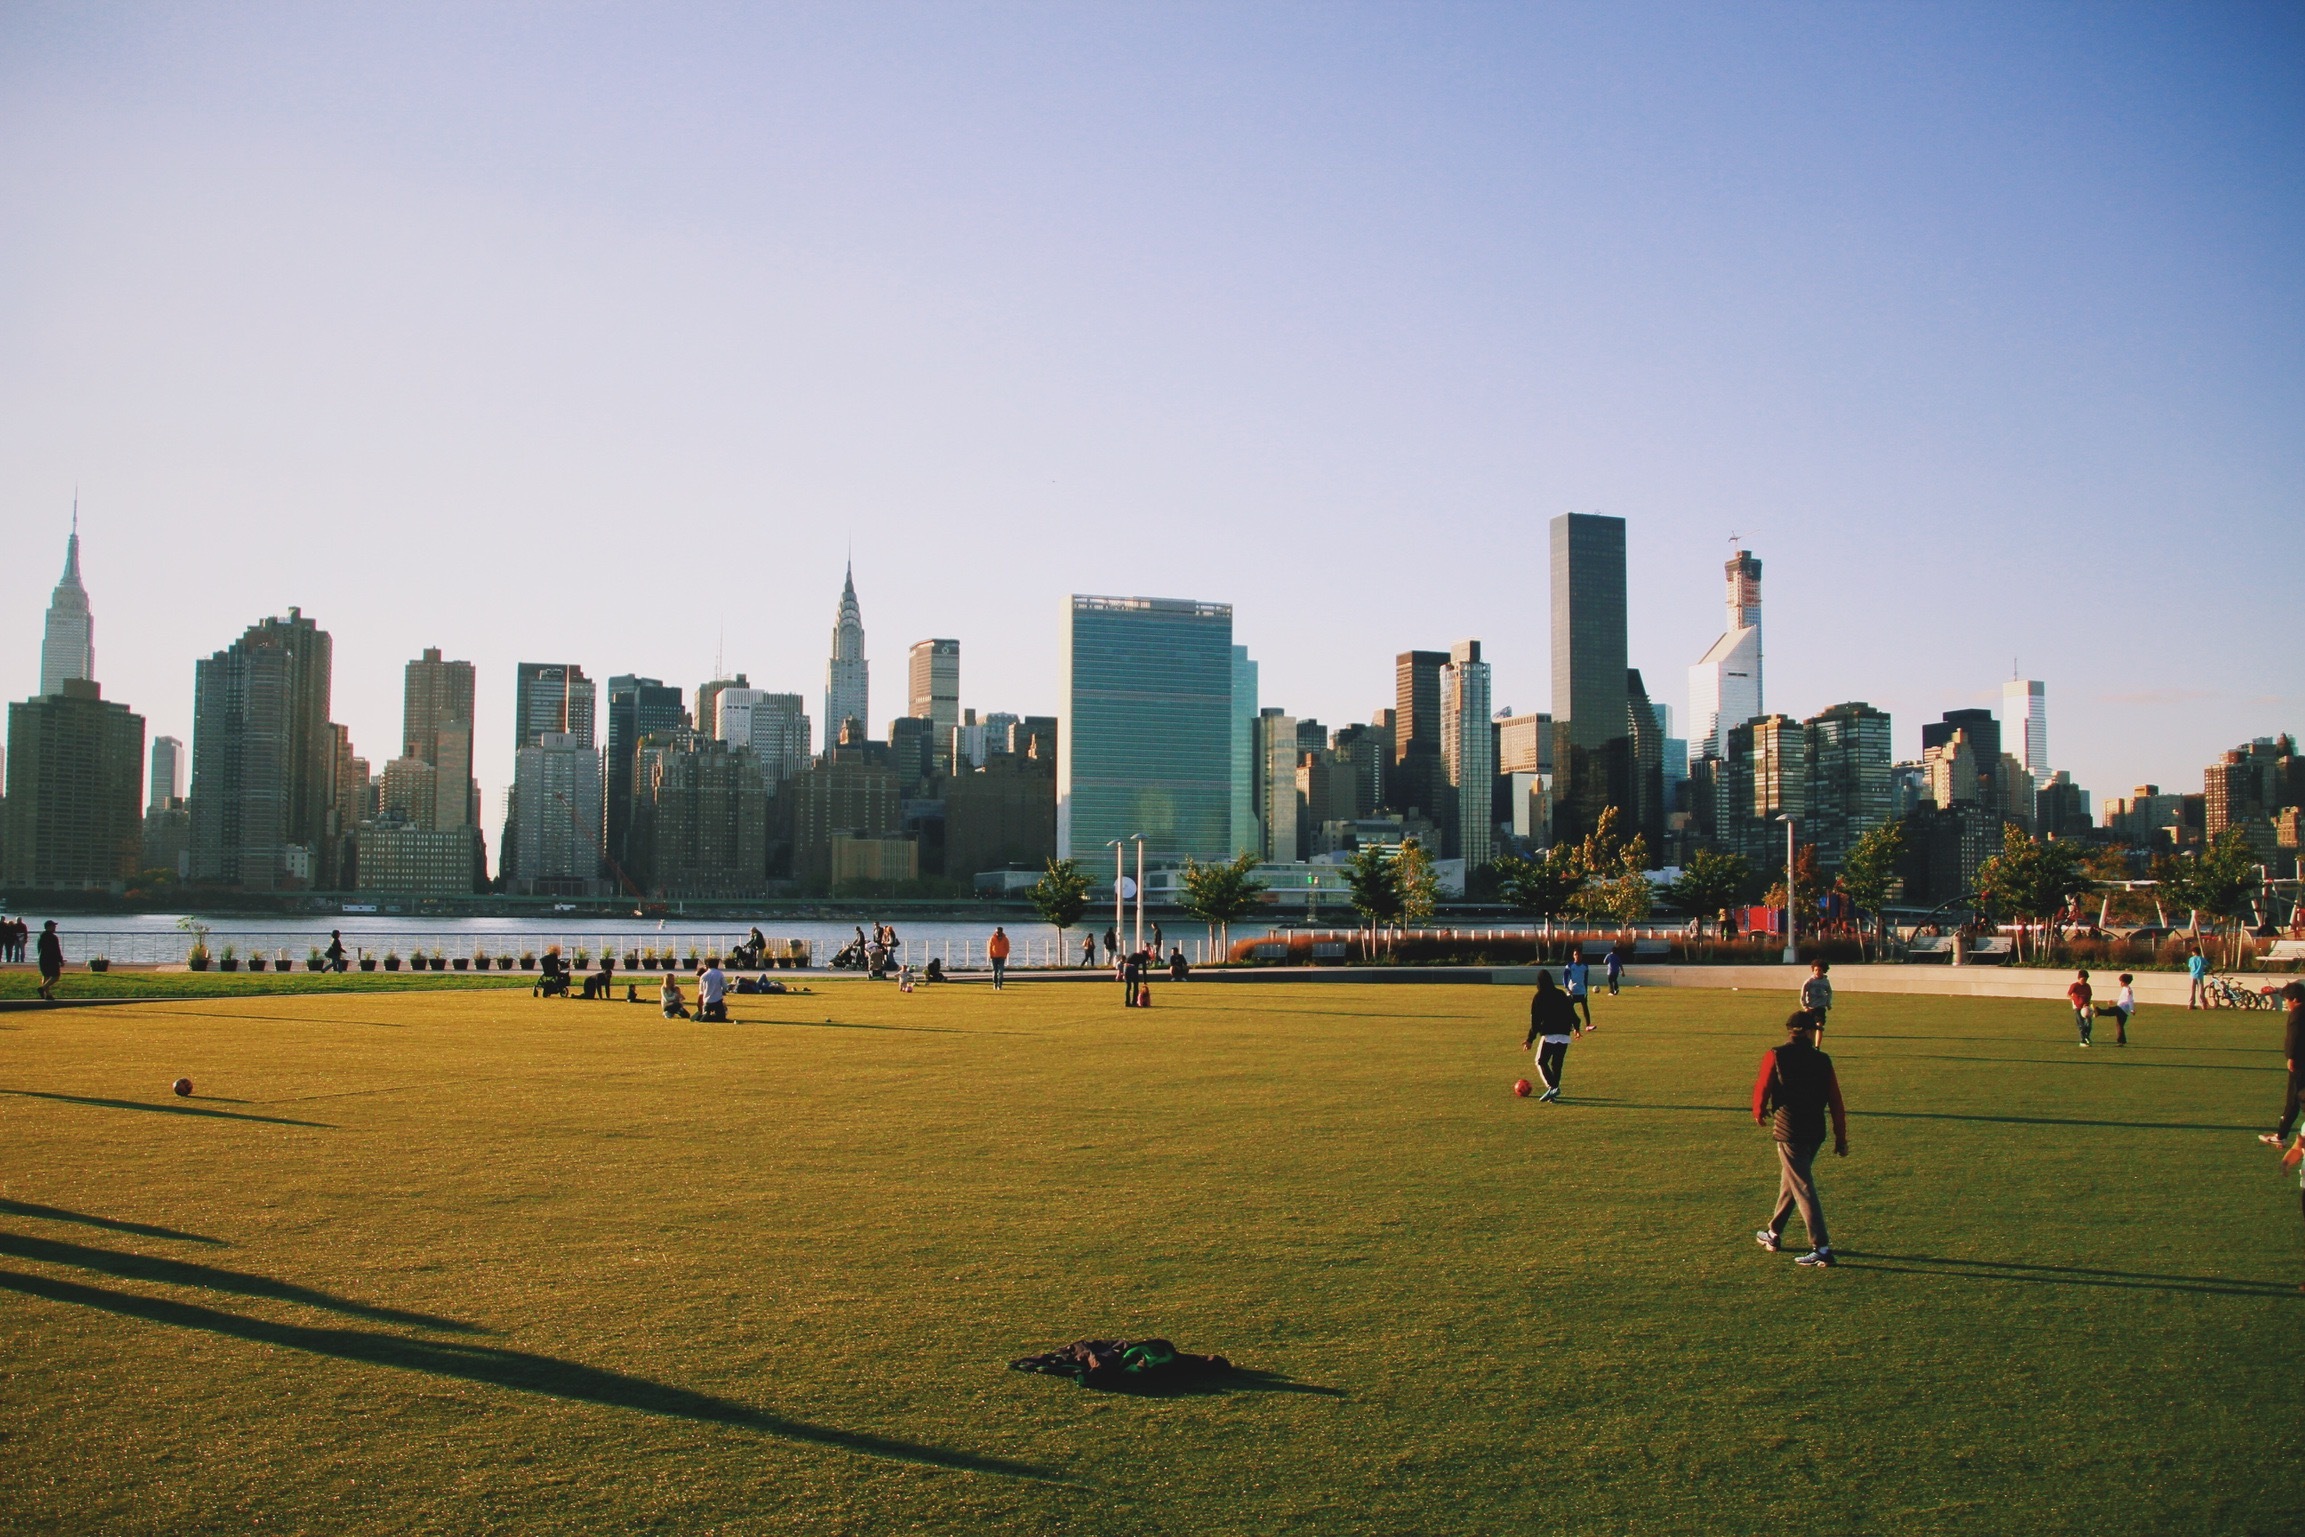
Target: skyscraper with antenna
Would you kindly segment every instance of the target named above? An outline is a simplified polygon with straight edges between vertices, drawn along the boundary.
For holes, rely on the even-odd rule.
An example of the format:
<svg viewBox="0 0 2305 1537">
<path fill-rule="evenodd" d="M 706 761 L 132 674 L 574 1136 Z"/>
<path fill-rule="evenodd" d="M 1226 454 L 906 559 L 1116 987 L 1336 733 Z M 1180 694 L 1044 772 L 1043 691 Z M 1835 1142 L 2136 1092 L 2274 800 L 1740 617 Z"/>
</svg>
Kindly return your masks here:
<svg viewBox="0 0 2305 1537">
<path fill-rule="evenodd" d="M 1748 551 L 1739 547 L 1726 565 L 1726 625 L 1723 633 L 1689 671 L 1690 711 L 1687 742 L 1694 757 L 1727 757 L 1727 732 L 1763 713 L 1761 618 L 1761 562 Z"/>
<path fill-rule="evenodd" d="M 864 629 L 850 563 L 832 632 L 825 696 L 826 748 L 838 743 L 844 722 L 856 721 L 859 731 L 869 735 L 869 688 Z"/>
<path fill-rule="evenodd" d="M 47 612 L 42 650 L 40 696 L 59 694 L 65 680 L 93 680 L 92 614 L 79 569 L 79 546 L 77 528 L 77 500 L 75 496 L 65 567 Z"/>
</svg>

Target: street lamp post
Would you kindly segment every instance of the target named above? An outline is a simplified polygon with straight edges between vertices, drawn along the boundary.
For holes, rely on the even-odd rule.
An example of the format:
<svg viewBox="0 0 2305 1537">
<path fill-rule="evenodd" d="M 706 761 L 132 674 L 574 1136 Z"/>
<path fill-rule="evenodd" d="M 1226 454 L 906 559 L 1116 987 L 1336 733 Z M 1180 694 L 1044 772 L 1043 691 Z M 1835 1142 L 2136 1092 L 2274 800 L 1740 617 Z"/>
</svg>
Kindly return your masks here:
<svg viewBox="0 0 2305 1537">
<path fill-rule="evenodd" d="M 1785 874 L 1786 896 L 1786 942 L 1782 961 L 1789 965 L 1798 965 L 1796 910 L 1795 848 L 1795 818 L 1789 813 L 1777 818 L 1787 826 L 1787 865 Z"/>
</svg>

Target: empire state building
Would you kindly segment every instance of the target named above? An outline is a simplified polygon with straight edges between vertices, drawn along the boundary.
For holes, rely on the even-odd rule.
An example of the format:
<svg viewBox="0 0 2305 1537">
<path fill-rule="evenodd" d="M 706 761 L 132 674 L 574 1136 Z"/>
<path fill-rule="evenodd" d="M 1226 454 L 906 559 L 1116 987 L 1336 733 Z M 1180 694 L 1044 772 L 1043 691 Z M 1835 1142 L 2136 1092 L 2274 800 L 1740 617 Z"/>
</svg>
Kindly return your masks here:
<svg viewBox="0 0 2305 1537">
<path fill-rule="evenodd" d="M 55 589 L 47 615 L 42 649 L 40 694 L 46 696 L 61 693 L 64 681 L 74 679 L 93 680 L 92 614 L 80 574 L 76 508 L 64 571 Z"/>
</svg>

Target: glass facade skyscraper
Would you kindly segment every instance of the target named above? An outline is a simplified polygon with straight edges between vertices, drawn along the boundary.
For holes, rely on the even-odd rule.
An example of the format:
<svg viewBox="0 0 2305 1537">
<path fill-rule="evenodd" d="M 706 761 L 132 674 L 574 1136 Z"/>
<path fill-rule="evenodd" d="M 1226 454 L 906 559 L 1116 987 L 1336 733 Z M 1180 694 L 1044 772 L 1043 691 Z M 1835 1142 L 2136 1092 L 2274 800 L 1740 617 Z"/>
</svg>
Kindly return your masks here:
<svg viewBox="0 0 2305 1537">
<path fill-rule="evenodd" d="M 1231 831 L 1232 853 L 1261 851 L 1261 827 L 1257 816 L 1258 666 L 1244 646 L 1232 646 Z"/>
<path fill-rule="evenodd" d="M 1617 517 L 1574 513 L 1557 516 L 1550 524 L 1552 710 L 1554 719 L 1557 796 L 1555 837 L 1564 841 L 1581 838 L 1597 824 L 1601 811 L 1612 805 L 1627 809 L 1634 798 L 1632 748 L 1629 737 L 1625 521 Z"/>
<path fill-rule="evenodd" d="M 1185 600 L 1075 595 L 1067 601 L 1061 659 L 1064 713 L 1058 750 L 1058 843 L 1060 856 L 1093 861 L 1111 841 L 1143 835 L 1149 856 L 1229 858 L 1237 844 L 1233 826 L 1235 673 L 1231 605 Z"/>
</svg>

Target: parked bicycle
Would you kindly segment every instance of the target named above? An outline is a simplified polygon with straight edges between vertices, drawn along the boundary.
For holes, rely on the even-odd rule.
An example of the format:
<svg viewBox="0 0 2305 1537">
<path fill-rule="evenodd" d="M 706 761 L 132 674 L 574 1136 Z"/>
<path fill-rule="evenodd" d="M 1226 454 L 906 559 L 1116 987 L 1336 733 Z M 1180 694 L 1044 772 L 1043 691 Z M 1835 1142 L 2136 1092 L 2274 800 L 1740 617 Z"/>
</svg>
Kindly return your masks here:
<svg viewBox="0 0 2305 1537">
<path fill-rule="evenodd" d="M 2212 974 L 2204 978 L 2204 997 L 2209 1007 L 2216 1008 L 2235 1008 L 2253 1010 L 2271 1010 L 2278 1006 L 2271 990 L 2259 991 L 2231 977 Z"/>
</svg>

